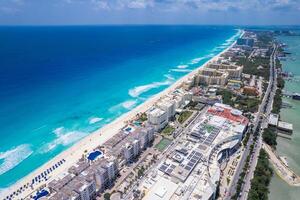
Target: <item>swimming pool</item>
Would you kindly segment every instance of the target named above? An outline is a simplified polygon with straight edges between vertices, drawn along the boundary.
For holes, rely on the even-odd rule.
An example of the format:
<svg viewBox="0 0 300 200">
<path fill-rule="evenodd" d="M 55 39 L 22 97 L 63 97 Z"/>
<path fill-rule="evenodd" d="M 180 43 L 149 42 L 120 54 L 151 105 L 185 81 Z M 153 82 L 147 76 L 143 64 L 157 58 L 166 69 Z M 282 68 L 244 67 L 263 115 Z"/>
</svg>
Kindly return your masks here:
<svg viewBox="0 0 300 200">
<path fill-rule="evenodd" d="M 98 157 L 103 155 L 103 152 L 98 150 L 96 151 L 95 151 L 89 154 L 87 158 L 88 160 L 92 160 L 92 161 L 96 159 Z"/>
</svg>

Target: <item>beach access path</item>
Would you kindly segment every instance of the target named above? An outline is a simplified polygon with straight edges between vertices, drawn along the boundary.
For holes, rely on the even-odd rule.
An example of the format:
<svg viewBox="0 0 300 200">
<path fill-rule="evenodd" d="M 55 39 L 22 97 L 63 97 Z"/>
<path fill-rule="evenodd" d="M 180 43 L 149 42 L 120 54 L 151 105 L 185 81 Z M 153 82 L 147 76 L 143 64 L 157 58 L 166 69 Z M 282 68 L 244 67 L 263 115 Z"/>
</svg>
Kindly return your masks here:
<svg viewBox="0 0 300 200">
<path fill-rule="evenodd" d="M 276 151 L 273 150 L 268 144 L 264 143 L 263 143 L 262 147 L 268 154 L 270 162 L 271 162 L 275 169 L 276 174 L 287 183 L 292 186 L 300 186 L 300 177 L 291 169 L 283 162 L 279 155 L 277 155 Z"/>
</svg>

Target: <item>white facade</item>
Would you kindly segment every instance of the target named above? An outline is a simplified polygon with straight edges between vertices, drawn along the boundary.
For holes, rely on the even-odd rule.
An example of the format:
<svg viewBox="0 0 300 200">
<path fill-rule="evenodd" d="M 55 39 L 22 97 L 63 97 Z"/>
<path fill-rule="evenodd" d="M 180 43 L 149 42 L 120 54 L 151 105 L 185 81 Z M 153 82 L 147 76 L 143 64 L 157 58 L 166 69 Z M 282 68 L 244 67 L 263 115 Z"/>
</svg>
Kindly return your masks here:
<svg viewBox="0 0 300 200">
<path fill-rule="evenodd" d="M 135 158 L 138 154 L 139 156 L 140 150 L 140 144 L 139 140 L 135 139 L 137 140 L 134 140 L 132 144 L 133 150 L 133 155 Z"/>
<path fill-rule="evenodd" d="M 92 199 L 93 196 L 96 192 L 96 186 L 95 182 L 91 182 L 89 183 L 84 181 L 83 180 L 82 185 L 80 188 L 76 189 L 76 193 L 77 191 L 80 196 L 80 199 L 83 200 L 88 200 Z"/>
<path fill-rule="evenodd" d="M 157 104 L 157 107 L 161 109 L 166 112 L 167 112 L 168 118 L 169 120 L 175 116 L 175 102 L 173 100 L 166 98 L 164 99 Z"/>
<path fill-rule="evenodd" d="M 150 109 L 150 111 L 148 113 L 148 123 L 149 121 L 150 125 L 153 125 L 156 131 L 163 129 L 167 124 L 168 122 L 168 114 L 167 112 L 162 110 L 159 108 L 153 107 L 155 108 Z"/>
<path fill-rule="evenodd" d="M 105 166 L 107 167 L 108 177 L 111 182 L 114 178 L 115 180 L 116 174 L 116 170 L 117 172 L 116 165 L 114 162 L 110 162 Z"/>
<path fill-rule="evenodd" d="M 98 167 L 97 172 L 96 170 L 95 176 L 96 184 L 97 184 L 100 191 L 103 191 L 108 183 L 109 181 L 108 174 L 107 170 L 101 167 Z"/>
<path fill-rule="evenodd" d="M 124 147 L 124 157 L 127 163 L 128 162 L 129 162 L 138 155 L 139 155 L 141 149 L 140 145 L 140 141 L 139 140 L 135 140 L 131 143 L 127 143 Z"/>
</svg>

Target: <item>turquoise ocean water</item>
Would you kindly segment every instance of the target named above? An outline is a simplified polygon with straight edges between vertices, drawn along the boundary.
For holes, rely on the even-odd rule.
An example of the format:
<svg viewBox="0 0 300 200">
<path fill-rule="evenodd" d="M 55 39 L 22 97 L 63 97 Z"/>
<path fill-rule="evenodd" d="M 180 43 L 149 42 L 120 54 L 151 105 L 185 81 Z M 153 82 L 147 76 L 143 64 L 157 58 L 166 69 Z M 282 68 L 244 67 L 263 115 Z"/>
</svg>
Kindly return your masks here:
<svg viewBox="0 0 300 200">
<path fill-rule="evenodd" d="M 277 139 L 277 150 L 280 155 L 286 157 L 289 165 L 299 176 L 300 174 L 300 110 L 300 101 L 294 100 L 287 98 L 283 98 L 283 101 L 288 103 L 294 107 L 290 109 L 281 109 L 280 116 L 282 120 L 293 124 L 293 134 L 291 140 L 284 139 L 279 137 Z M 284 90 L 291 92 L 296 92 L 300 93 L 300 36 L 280 36 L 278 40 L 288 45 L 286 51 L 292 53 L 287 57 L 286 61 L 281 61 L 284 71 L 292 72 L 294 75 L 294 81 L 286 81 Z M 299 199 L 300 193 L 300 187 L 292 187 L 287 184 L 282 180 L 275 174 L 272 179 L 270 186 L 270 190 L 269 199 L 276 200 L 280 200 L 284 199 L 295 200 Z M 300 34 L 300 28 L 296 29 L 292 29 Z"/>
<path fill-rule="evenodd" d="M 115 119 L 164 89 L 180 78 L 229 46 L 242 33 L 234 27 L 224 26 L 70 26 L 68 27 L 0 27 L 0 172 L 0 188 L 4 188 L 9 186 L 58 154 L 85 136 Z"/>
</svg>

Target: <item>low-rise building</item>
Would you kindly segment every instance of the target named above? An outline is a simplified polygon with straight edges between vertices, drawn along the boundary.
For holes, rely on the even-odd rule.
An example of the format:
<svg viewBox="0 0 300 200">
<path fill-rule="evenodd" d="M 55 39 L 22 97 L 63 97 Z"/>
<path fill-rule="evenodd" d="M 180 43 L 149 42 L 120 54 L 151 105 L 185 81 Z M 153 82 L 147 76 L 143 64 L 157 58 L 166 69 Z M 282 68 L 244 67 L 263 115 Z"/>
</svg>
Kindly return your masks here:
<svg viewBox="0 0 300 200">
<path fill-rule="evenodd" d="M 243 87 L 243 92 L 245 95 L 254 96 L 258 96 L 259 94 L 259 92 L 256 87 L 246 86 Z"/>
<path fill-rule="evenodd" d="M 279 121 L 278 124 L 278 130 L 282 132 L 283 133 L 291 135 L 293 131 L 293 124 L 281 121 Z"/>
<path fill-rule="evenodd" d="M 277 127 L 279 119 L 279 115 L 277 114 L 272 113 L 269 115 L 268 124 L 269 126 L 273 127 Z"/>
</svg>

